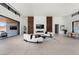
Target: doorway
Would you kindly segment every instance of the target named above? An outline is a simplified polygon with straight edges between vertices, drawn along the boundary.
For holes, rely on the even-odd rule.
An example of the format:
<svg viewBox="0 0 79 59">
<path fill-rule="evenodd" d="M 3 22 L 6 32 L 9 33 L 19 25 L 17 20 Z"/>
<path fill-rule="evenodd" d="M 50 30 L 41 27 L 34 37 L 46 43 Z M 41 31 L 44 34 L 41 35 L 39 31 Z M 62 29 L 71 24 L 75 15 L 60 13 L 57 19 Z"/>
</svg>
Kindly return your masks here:
<svg viewBox="0 0 79 59">
<path fill-rule="evenodd" d="M 1 19 L 0 17 L 0 31 L 6 32 L 8 35 L 8 37 L 15 36 L 20 34 L 20 22 L 10 18 L 0 15 Z"/>
<path fill-rule="evenodd" d="M 74 32 L 79 33 L 79 20 L 75 21 L 73 21 L 72 24 L 72 32 Z"/>
<path fill-rule="evenodd" d="M 20 35 L 20 22 L 17 21 L 17 31 L 18 31 L 17 35 Z"/>
<path fill-rule="evenodd" d="M 59 32 L 59 24 L 55 24 L 55 34 L 58 34 Z"/>
<path fill-rule="evenodd" d="M 72 32 L 74 32 L 74 22 L 72 22 Z"/>
</svg>

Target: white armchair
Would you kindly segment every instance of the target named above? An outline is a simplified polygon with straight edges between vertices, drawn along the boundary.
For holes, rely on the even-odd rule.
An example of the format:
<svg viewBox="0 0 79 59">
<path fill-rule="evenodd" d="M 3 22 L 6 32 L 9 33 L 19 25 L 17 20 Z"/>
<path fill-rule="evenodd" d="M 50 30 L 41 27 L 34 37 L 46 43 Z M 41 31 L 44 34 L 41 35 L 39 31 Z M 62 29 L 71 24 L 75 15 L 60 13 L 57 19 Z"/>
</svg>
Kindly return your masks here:
<svg viewBox="0 0 79 59">
<path fill-rule="evenodd" d="M 29 34 L 24 34 L 23 36 L 24 40 L 27 40 L 25 41 L 30 40 L 30 34 L 28 35 Z"/>
<path fill-rule="evenodd" d="M 45 32 L 44 36 L 51 37 L 49 38 L 53 37 L 53 33 L 51 32 Z"/>
</svg>

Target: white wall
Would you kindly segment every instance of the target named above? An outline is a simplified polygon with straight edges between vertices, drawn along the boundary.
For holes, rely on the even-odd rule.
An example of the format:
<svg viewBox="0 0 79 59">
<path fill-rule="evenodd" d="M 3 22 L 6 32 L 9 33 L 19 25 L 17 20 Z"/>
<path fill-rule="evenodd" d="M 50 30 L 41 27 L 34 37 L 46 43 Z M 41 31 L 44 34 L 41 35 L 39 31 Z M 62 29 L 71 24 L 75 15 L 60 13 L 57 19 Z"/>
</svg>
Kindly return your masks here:
<svg viewBox="0 0 79 59">
<path fill-rule="evenodd" d="M 26 19 L 23 17 L 22 16 L 20 17 L 17 15 L 16 15 L 7 9 L 0 5 L 0 15 L 4 15 L 5 16 L 13 19 L 20 22 L 20 34 L 23 34 L 23 30 L 24 31 L 23 27 L 26 26 Z"/>
<path fill-rule="evenodd" d="M 72 32 L 72 20 L 71 16 L 65 16 L 64 18 L 65 26 L 68 32 Z"/>
<path fill-rule="evenodd" d="M 75 21 L 79 20 L 79 15 L 78 15 L 71 17 L 71 15 L 67 16 L 64 17 L 65 23 L 66 28 L 67 27 L 68 32 L 72 32 L 72 22 Z"/>
<path fill-rule="evenodd" d="M 26 33 L 28 33 L 28 17 L 24 18 L 26 19 L 25 21 L 26 23 L 25 22 L 26 29 Z"/>
<path fill-rule="evenodd" d="M 0 5 L 0 15 L 4 15 L 4 16 L 11 18 L 17 21 L 19 21 L 20 22 L 20 34 L 23 34 L 23 31 L 24 31 L 24 26 L 26 26 L 26 31 L 28 27 L 27 26 L 29 24 L 27 23 L 27 18 L 25 18 L 21 16 L 20 18 L 20 17 L 16 15 L 7 9 Z M 34 29 L 35 29 L 34 34 L 36 30 L 36 25 L 35 24 L 39 24 L 40 23 L 40 24 L 44 24 L 45 26 L 44 26 L 45 28 L 44 28 L 44 31 L 46 31 L 46 16 L 34 16 L 34 19 L 35 21 L 34 21 Z M 55 28 L 54 27 L 55 24 L 63 25 L 63 17 L 53 17 L 53 34 L 55 30 L 54 30 Z M 60 31 L 60 29 L 59 29 L 59 33 L 62 33 L 62 31 Z M 60 28 L 60 27 L 59 27 Z"/>
<path fill-rule="evenodd" d="M 34 16 L 34 32 L 36 35 L 36 31 L 40 31 L 38 30 L 43 31 L 45 31 L 42 33 L 45 33 L 46 29 L 46 16 Z M 36 24 L 44 24 L 44 29 L 36 29 Z"/>
<path fill-rule="evenodd" d="M 34 16 L 34 32 L 36 35 L 36 31 L 41 30 L 43 30 L 45 33 L 46 29 L 46 25 L 47 27 L 46 20 L 46 16 Z M 52 24 L 53 22 L 52 26 L 53 24 L 52 29 L 53 33 L 55 33 L 55 24 L 59 24 L 59 34 L 63 34 L 64 32 L 60 30 L 60 26 L 65 24 L 64 23 L 63 17 L 53 17 L 52 15 L 53 19 Z M 44 29 L 40 29 L 36 30 L 36 24 L 44 24 Z"/>
<path fill-rule="evenodd" d="M 65 24 L 64 23 L 63 17 L 53 17 L 53 33 L 55 33 L 55 24 L 59 24 L 59 34 L 63 34 L 64 32 L 60 30 L 60 26 Z"/>
</svg>

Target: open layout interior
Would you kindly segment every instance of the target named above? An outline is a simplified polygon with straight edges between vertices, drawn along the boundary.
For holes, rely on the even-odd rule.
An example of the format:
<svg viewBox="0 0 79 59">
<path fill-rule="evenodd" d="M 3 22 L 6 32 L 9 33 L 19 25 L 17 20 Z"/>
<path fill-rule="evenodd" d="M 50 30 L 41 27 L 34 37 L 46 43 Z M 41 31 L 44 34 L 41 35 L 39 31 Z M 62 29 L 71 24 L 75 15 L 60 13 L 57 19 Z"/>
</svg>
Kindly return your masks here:
<svg viewBox="0 0 79 59">
<path fill-rule="evenodd" d="M 0 54 L 3 55 L 78 55 L 79 53 L 79 45 L 78 47 L 79 43 L 79 3 L 0 3 Z"/>
</svg>

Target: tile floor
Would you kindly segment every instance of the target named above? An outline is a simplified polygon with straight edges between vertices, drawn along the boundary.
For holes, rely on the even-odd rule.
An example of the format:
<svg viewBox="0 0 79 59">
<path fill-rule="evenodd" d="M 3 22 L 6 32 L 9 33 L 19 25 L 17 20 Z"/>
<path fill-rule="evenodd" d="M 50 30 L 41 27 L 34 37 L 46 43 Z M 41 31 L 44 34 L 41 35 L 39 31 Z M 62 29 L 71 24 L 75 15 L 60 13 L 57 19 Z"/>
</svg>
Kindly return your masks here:
<svg viewBox="0 0 79 59">
<path fill-rule="evenodd" d="M 45 39 L 43 43 L 33 43 L 25 42 L 23 39 L 22 34 L 21 36 L 17 36 L 5 39 L 0 40 L 0 55 L 78 55 L 79 53 L 79 40 L 78 39 L 74 39 L 66 37 L 60 35 L 56 35 L 55 39 Z"/>
</svg>

